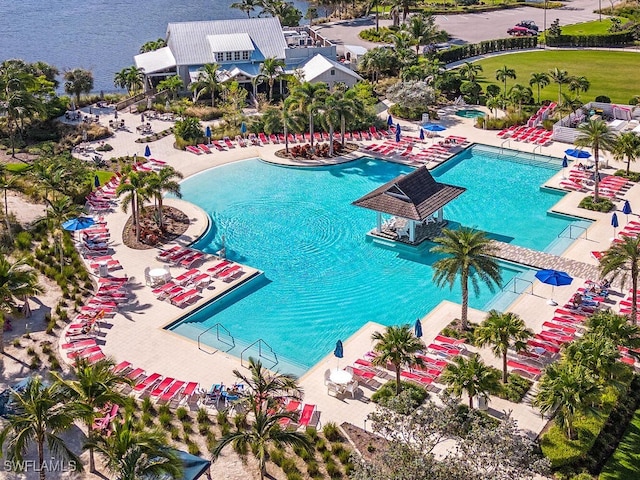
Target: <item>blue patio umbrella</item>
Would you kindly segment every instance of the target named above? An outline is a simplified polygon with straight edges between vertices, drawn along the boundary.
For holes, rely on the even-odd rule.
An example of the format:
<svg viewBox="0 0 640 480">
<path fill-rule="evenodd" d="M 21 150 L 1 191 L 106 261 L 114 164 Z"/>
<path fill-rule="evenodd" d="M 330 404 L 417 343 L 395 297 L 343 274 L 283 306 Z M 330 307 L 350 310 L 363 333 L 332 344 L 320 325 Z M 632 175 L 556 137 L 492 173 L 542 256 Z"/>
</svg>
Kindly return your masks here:
<svg viewBox="0 0 640 480">
<path fill-rule="evenodd" d="M 414 327 L 414 331 L 415 335 L 417 338 L 421 338 L 423 335 L 422 325 L 420 319 L 418 318 L 415 323 Z"/>
<path fill-rule="evenodd" d="M 424 140 L 425 136 L 424 135 L 424 131 L 421 127 L 420 130 L 419 136 L 420 140 Z"/>
<path fill-rule="evenodd" d="M 343 344 L 341 340 L 336 341 L 336 345 L 333 353 L 335 357 L 339 359 L 343 358 L 344 354 Z M 338 361 L 338 366 L 339 364 L 339 360 Z"/>
<path fill-rule="evenodd" d="M 95 224 L 95 222 L 92 218 L 88 217 L 77 217 L 64 222 L 62 225 L 63 229 L 70 231 L 76 231 L 83 230 L 89 228 Z"/>
<path fill-rule="evenodd" d="M 100 181 L 98 176 L 96 175 L 94 175 L 94 184 L 95 188 L 99 188 L 100 186 Z"/>
<path fill-rule="evenodd" d="M 591 153 L 578 149 L 573 148 L 575 149 L 569 149 L 565 150 L 565 154 L 572 157 L 580 159 L 585 159 L 591 157 Z"/>
<path fill-rule="evenodd" d="M 611 225 L 613 226 L 614 230 L 614 239 L 616 234 L 616 229 L 619 225 L 617 214 L 614 212 L 611 218 Z"/>
<path fill-rule="evenodd" d="M 401 128 L 400 124 L 396 124 L 396 128 L 395 135 L 396 142 L 399 142 L 401 138 Z"/>
<path fill-rule="evenodd" d="M 387 122 L 387 126 L 389 126 L 389 127 L 393 125 L 393 119 L 391 115 L 388 115 Z"/>
<path fill-rule="evenodd" d="M 149 158 L 151 155 L 151 151 L 149 146 L 148 144 L 145 148 L 144 155 L 145 157 Z"/>
<path fill-rule="evenodd" d="M 427 124 L 422 125 L 422 128 L 428 131 L 433 132 L 438 132 L 446 130 L 446 127 L 442 126 L 443 125 L 429 123 Z"/>
<path fill-rule="evenodd" d="M 632 213 L 632 209 L 630 204 L 628 200 L 625 200 L 625 202 L 623 206 L 622 213 L 624 213 L 627 217 L 627 224 L 628 222 L 628 215 Z"/>
<path fill-rule="evenodd" d="M 555 286 L 563 286 L 568 285 L 572 283 L 573 278 L 565 272 L 551 269 L 539 270 L 541 271 L 536 272 L 535 277 L 543 283 L 547 284 L 552 286 L 552 295 L 548 302 L 551 305 L 558 305 L 553 299 L 553 291 Z"/>
</svg>

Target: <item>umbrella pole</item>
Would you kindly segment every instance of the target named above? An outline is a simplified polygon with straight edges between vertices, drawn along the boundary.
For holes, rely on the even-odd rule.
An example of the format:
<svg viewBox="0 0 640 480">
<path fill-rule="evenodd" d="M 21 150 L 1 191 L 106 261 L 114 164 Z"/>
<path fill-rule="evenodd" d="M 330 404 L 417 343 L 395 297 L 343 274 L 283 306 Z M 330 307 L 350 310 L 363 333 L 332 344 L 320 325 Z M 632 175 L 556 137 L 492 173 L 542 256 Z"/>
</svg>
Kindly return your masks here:
<svg viewBox="0 0 640 480">
<path fill-rule="evenodd" d="M 554 285 L 552 285 L 552 292 L 551 297 L 547 302 L 548 304 L 552 306 L 556 306 L 558 305 L 553 298 L 554 294 Z"/>
</svg>

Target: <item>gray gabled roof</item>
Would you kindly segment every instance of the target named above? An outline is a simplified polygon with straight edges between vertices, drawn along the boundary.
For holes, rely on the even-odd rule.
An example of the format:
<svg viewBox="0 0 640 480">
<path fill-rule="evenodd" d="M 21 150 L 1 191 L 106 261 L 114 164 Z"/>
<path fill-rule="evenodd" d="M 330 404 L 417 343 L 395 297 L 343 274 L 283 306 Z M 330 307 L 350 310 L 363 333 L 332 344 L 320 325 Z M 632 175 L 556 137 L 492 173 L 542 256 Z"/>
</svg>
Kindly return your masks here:
<svg viewBox="0 0 640 480">
<path fill-rule="evenodd" d="M 304 81 L 312 83 L 316 81 L 317 78 L 326 72 L 332 69 L 336 69 L 341 71 L 348 75 L 353 77 L 358 81 L 362 80 L 362 77 L 352 70 L 344 65 L 343 65 L 320 54 L 317 54 L 311 58 L 301 66 L 297 67 L 301 69 L 304 75 Z"/>
<path fill-rule="evenodd" d="M 404 218 L 419 221 L 424 221 L 432 214 L 463 193 L 466 188 L 436 182 L 427 168 L 423 166 L 408 174 L 399 176 L 352 203 L 354 205 Z"/>
<path fill-rule="evenodd" d="M 169 23 L 167 29 L 167 44 L 171 49 L 178 65 L 201 65 L 214 62 L 215 60 L 207 37 L 213 35 L 229 35 L 246 33 L 249 37 L 261 55 L 256 56 L 254 51 L 252 58 L 265 58 L 274 57 L 280 59 L 285 59 L 286 42 L 282 33 L 282 28 L 278 17 L 235 19 L 211 21 L 185 22 Z"/>
</svg>

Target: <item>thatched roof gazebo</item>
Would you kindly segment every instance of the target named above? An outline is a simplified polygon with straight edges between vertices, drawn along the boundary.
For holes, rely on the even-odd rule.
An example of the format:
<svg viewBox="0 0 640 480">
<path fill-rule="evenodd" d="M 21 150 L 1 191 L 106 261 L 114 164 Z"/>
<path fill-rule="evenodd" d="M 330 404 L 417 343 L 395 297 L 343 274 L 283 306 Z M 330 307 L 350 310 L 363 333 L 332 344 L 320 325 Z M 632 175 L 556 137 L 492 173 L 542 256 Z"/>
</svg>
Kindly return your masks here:
<svg viewBox="0 0 640 480">
<path fill-rule="evenodd" d="M 377 227 L 373 233 L 380 235 L 384 229 L 395 231 L 398 241 L 406 236 L 411 244 L 419 243 L 423 238 L 416 242 L 416 227 L 433 223 L 444 223 L 443 207 L 463 193 L 466 189 L 462 187 L 440 183 L 435 180 L 427 168 L 423 166 L 408 174 L 399 176 L 353 202 L 352 204 L 378 212 L 377 219 Z M 383 225 L 382 219 L 383 212 L 394 216 L 391 220 Z"/>
</svg>

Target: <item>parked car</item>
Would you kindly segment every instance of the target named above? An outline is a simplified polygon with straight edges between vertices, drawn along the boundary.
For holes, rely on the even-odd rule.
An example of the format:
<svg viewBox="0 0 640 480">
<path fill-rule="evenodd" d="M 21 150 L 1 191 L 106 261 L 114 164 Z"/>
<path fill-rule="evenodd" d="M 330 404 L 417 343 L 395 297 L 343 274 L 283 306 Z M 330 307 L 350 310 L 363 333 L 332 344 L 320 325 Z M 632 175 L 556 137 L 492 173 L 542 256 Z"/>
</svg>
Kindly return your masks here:
<svg viewBox="0 0 640 480">
<path fill-rule="evenodd" d="M 523 20 L 516 24 L 516 26 L 527 28 L 531 30 L 535 30 L 537 33 L 539 30 L 539 28 L 535 22 L 531 20 Z"/>
<path fill-rule="evenodd" d="M 514 36 L 536 36 L 538 35 L 538 31 L 530 29 L 525 27 L 519 26 L 515 26 L 507 30 L 507 34 Z"/>
</svg>

